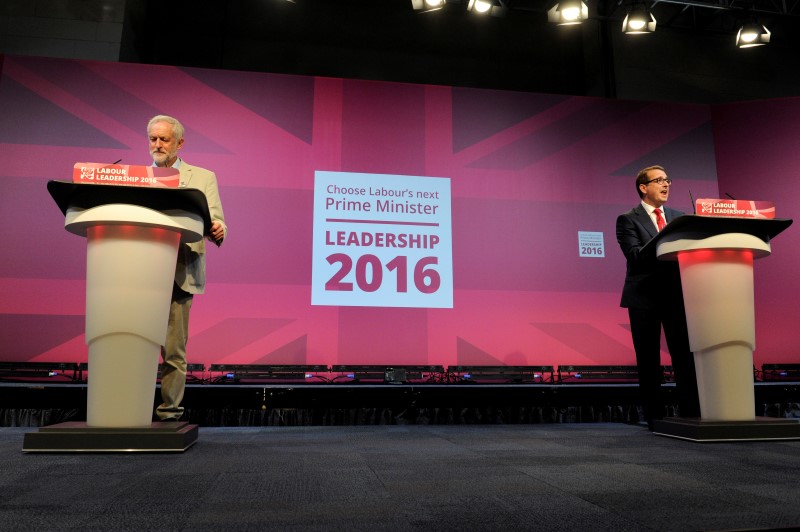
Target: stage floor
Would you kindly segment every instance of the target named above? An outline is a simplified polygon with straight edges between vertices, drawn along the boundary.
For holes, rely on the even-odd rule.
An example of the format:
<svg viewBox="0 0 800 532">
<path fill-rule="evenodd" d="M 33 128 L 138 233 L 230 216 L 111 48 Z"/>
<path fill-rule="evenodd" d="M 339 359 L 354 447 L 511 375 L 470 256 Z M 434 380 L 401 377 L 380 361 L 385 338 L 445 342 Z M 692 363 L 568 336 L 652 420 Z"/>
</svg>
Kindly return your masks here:
<svg viewBox="0 0 800 532">
<path fill-rule="evenodd" d="M 541 425 L 269 427 L 200 427 L 198 442 L 182 454 L 90 455 L 50 455 L 21 453 L 24 428 L 0 428 L 0 509 L 4 530 L 298 530 L 413 530 L 560 530 L 625 531 L 764 530 L 800 526 L 800 442 L 696 443 L 656 436 L 640 426 L 614 423 L 567 423 Z"/>
</svg>

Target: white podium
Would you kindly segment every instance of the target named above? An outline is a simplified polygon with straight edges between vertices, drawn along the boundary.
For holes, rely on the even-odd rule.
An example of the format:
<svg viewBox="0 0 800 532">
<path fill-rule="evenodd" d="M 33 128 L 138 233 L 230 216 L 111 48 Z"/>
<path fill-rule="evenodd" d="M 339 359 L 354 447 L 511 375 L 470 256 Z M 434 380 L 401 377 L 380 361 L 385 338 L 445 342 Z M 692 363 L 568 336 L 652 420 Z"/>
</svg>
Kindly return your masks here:
<svg viewBox="0 0 800 532">
<path fill-rule="evenodd" d="M 756 348 L 754 302 L 753 261 L 771 254 L 770 241 L 791 224 L 793 220 L 753 218 L 729 218 L 688 215 L 675 219 L 645 247 L 661 260 L 675 260 L 679 262 L 690 347 L 694 354 L 701 413 L 700 419 L 669 418 L 654 422 L 654 433 L 700 441 L 771 439 L 794 439 L 800 437 L 800 423 L 796 420 L 757 417 L 755 407 L 753 352 Z"/>
<path fill-rule="evenodd" d="M 65 228 L 70 232 L 87 238 L 86 340 L 88 347 L 87 423 L 66 423 L 40 428 L 39 432 L 26 435 L 23 451 L 183 451 L 197 441 L 197 426 L 186 423 L 152 423 L 153 401 L 161 348 L 165 338 L 176 262 L 179 243 L 201 240 L 211 224 L 205 197 L 198 189 L 150 188 L 49 181 L 48 190 L 65 215 Z"/>
</svg>

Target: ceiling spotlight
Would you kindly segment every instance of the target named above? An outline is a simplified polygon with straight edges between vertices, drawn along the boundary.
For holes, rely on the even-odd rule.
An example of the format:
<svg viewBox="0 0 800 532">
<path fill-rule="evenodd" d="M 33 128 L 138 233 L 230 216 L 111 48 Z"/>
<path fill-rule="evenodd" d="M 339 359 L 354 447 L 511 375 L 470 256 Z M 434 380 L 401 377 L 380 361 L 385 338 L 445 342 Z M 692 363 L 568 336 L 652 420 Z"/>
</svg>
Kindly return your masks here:
<svg viewBox="0 0 800 532">
<path fill-rule="evenodd" d="M 586 4 L 580 0 L 564 0 L 551 8 L 548 12 L 548 21 L 560 25 L 570 25 L 579 24 L 588 18 L 588 8 Z"/>
<path fill-rule="evenodd" d="M 411 0 L 412 7 L 414 11 L 418 11 L 421 13 L 425 13 L 439 10 L 443 8 L 447 0 Z"/>
<path fill-rule="evenodd" d="M 499 17 L 505 16 L 507 9 L 504 4 L 503 0 L 469 0 L 466 10 L 480 15 L 484 15 L 488 14 L 492 16 Z"/>
<path fill-rule="evenodd" d="M 644 3 L 639 3 L 630 8 L 623 22 L 622 29 L 623 33 L 628 34 L 639 34 L 654 33 L 656 26 L 656 20 Z"/>
<path fill-rule="evenodd" d="M 491 2 L 487 0 L 470 0 L 468 4 L 467 10 L 480 14 L 488 13 L 492 6 Z"/>
<path fill-rule="evenodd" d="M 739 28 L 736 39 L 736 46 L 740 48 L 746 48 L 764 45 L 770 42 L 771 32 L 764 26 L 754 21 L 746 23 Z"/>
</svg>

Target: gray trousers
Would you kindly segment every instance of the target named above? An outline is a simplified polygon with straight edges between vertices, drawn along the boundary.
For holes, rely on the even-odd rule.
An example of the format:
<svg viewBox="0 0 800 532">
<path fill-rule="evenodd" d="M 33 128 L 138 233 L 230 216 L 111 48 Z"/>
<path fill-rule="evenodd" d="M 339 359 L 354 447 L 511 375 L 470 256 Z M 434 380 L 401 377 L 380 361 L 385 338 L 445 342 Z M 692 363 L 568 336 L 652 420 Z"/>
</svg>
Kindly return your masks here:
<svg viewBox="0 0 800 532">
<path fill-rule="evenodd" d="M 187 364 L 186 355 L 186 347 L 188 339 L 189 315 L 194 295 L 184 291 L 174 284 L 168 322 L 167 335 L 162 353 L 163 362 L 161 376 L 161 390 L 162 404 L 156 408 L 156 414 L 160 420 L 177 420 L 182 416 L 184 409 L 181 405 L 185 389 Z"/>
</svg>

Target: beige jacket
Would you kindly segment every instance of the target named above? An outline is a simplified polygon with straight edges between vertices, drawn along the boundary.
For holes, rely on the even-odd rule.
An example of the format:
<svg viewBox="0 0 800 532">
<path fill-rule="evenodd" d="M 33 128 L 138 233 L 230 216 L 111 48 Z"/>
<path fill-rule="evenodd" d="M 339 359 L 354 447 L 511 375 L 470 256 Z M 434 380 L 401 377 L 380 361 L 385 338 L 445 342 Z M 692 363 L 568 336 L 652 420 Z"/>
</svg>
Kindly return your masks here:
<svg viewBox="0 0 800 532">
<path fill-rule="evenodd" d="M 175 283 L 184 291 L 194 294 L 203 294 L 205 287 L 205 239 L 193 243 L 181 244 L 178 254 L 175 276 Z M 180 187 L 185 188 L 192 188 L 197 189 L 204 193 L 208 204 L 211 221 L 219 220 L 225 227 L 227 232 L 216 177 L 214 173 L 206 169 L 189 165 L 185 161 L 181 161 L 179 168 L 180 174 Z"/>
</svg>

